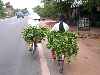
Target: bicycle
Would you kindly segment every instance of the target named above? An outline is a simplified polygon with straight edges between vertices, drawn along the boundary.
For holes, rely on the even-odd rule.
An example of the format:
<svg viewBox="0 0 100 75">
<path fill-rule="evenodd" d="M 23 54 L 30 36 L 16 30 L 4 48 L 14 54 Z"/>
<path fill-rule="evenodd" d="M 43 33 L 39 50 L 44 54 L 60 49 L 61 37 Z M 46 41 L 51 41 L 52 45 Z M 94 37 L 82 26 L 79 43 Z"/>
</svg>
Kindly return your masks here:
<svg viewBox="0 0 100 75">
<path fill-rule="evenodd" d="M 64 60 L 65 58 L 63 54 L 61 57 L 57 57 L 56 53 L 53 49 L 52 51 L 52 55 L 54 62 L 56 59 L 57 63 L 58 67 L 59 65 L 59 73 L 63 73 L 64 65 Z"/>
<path fill-rule="evenodd" d="M 63 56 L 57 59 L 57 64 L 58 64 L 60 68 L 59 69 L 59 73 L 63 73 L 64 65 L 64 55 L 61 55 Z"/>
<path fill-rule="evenodd" d="M 35 41 L 29 44 L 29 50 L 32 54 L 33 55 L 35 53 L 37 45 L 36 41 Z"/>
</svg>

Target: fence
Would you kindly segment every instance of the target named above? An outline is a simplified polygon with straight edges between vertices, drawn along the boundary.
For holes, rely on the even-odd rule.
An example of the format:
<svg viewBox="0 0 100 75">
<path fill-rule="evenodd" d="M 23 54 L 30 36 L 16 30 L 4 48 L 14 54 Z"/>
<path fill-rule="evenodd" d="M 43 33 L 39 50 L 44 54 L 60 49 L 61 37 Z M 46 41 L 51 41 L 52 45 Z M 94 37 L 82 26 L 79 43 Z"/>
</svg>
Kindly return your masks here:
<svg viewBox="0 0 100 75">
<path fill-rule="evenodd" d="M 78 31 L 90 31 L 90 23 L 88 18 L 82 18 L 80 19 L 79 20 L 79 21 L 77 25 L 78 25 Z"/>
</svg>

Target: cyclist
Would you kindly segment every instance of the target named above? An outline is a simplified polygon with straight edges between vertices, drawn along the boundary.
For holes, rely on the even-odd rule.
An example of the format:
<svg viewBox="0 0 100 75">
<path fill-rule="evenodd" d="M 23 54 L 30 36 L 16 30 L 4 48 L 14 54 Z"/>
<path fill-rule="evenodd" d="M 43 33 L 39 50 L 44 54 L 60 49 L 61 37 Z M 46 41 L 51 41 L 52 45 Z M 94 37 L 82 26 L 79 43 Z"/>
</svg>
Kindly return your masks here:
<svg viewBox="0 0 100 75">
<path fill-rule="evenodd" d="M 28 20 L 27 21 L 28 25 L 34 26 L 38 28 L 39 28 L 40 20 L 40 16 L 36 13 L 32 12 L 34 11 L 29 11 Z"/>
<path fill-rule="evenodd" d="M 69 27 L 67 23 L 65 23 L 65 19 L 64 15 L 61 15 L 59 20 L 58 23 L 57 22 L 51 30 L 52 31 L 54 31 L 65 32 L 69 30 Z M 59 72 L 62 73 L 63 71 L 64 58 L 64 54 L 59 58 L 57 58 L 58 64 L 60 67 Z M 52 49 L 52 51 L 53 51 L 53 50 Z M 55 54 L 54 53 L 54 55 L 55 55 Z"/>
<path fill-rule="evenodd" d="M 51 30 L 52 31 L 58 31 L 65 32 L 69 30 L 69 27 L 67 23 L 65 23 L 65 19 L 64 15 L 61 15 L 59 20 L 58 23 L 55 24 Z"/>
<path fill-rule="evenodd" d="M 28 25 L 33 26 L 37 28 L 41 27 L 39 26 L 40 20 L 40 16 L 38 14 L 31 12 L 30 13 L 28 16 Z M 36 39 L 35 38 L 34 41 L 31 45 L 30 52 L 31 50 L 33 55 L 36 50 L 37 44 Z"/>
</svg>

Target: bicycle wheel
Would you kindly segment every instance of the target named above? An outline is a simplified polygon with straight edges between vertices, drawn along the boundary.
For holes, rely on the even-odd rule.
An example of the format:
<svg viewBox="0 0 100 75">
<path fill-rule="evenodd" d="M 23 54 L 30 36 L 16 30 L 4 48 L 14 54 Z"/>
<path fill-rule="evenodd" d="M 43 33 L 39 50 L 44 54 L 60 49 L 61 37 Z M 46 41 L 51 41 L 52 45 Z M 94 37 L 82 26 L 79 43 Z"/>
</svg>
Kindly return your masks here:
<svg viewBox="0 0 100 75">
<path fill-rule="evenodd" d="M 33 43 L 33 47 L 32 54 L 34 54 L 36 50 L 36 48 L 37 46 L 35 42 Z"/>
<path fill-rule="evenodd" d="M 58 58 L 59 72 L 62 73 L 63 73 L 64 61 L 64 55 L 61 55 L 63 56 Z"/>
<path fill-rule="evenodd" d="M 29 47 L 29 51 L 33 51 L 33 50 L 32 46 L 30 49 Z"/>
<path fill-rule="evenodd" d="M 59 63 L 59 68 L 60 66 L 59 71 L 60 73 L 64 73 L 63 72 L 64 61 L 62 60 L 60 60 Z"/>
</svg>

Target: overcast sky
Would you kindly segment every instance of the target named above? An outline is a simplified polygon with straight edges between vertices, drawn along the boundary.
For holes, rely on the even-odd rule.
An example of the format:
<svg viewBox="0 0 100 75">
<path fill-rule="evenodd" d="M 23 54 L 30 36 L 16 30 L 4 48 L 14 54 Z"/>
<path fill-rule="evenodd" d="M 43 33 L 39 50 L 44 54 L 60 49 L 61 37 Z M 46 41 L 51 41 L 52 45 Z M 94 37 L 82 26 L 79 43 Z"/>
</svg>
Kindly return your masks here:
<svg viewBox="0 0 100 75">
<path fill-rule="evenodd" d="M 1 0 L 5 3 L 6 2 L 10 2 L 11 4 L 11 6 L 12 4 L 14 8 L 32 8 L 38 5 L 39 5 L 41 0 Z"/>
</svg>

